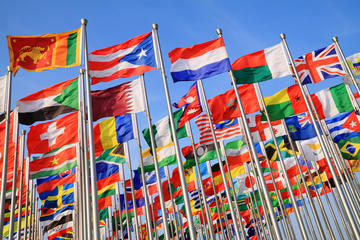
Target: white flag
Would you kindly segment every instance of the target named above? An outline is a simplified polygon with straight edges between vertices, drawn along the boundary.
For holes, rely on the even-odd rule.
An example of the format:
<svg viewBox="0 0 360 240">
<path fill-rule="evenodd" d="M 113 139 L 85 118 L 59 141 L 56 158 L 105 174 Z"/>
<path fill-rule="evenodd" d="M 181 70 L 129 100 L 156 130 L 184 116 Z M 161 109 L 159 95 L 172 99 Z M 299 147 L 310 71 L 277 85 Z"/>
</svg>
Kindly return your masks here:
<svg viewBox="0 0 360 240">
<path fill-rule="evenodd" d="M 0 112 L 5 112 L 5 101 L 6 89 L 7 75 L 5 75 L 0 77 Z"/>
</svg>

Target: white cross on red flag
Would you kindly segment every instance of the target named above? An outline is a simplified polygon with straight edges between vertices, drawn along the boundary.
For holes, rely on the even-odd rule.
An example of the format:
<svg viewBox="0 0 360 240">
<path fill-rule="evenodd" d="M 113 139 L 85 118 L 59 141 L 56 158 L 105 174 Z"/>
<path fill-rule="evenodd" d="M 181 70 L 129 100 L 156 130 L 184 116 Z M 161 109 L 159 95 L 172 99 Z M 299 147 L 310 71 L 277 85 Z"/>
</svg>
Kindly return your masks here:
<svg viewBox="0 0 360 240">
<path fill-rule="evenodd" d="M 27 146 L 29 155 L 37 153 L 45 153 L 53 150 L 63 146 L 67 144 L 70 144 L 78 142 L 78 111 L 67 115 L 54 121 L 38 124 L 34 126 L 31 126 L 28 136 L 27 141 Z"/>
</svg>

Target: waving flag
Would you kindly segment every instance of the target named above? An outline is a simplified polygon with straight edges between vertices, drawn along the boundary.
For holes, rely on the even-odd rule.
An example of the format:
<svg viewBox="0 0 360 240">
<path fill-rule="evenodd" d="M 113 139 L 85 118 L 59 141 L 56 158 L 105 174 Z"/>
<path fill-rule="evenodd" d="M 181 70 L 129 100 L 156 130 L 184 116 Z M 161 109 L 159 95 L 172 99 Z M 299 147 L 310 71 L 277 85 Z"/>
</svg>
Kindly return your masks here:
<svg viewBox="0 0 360 240">
<path fill-rule="evenodd" d="M 316 136 L 316 133 L 314 127 L 312 123 L 309 115 L 308 112 L 304 112 L 306 113 L 303 113 L 286 118 L 285 119 L 286 124 L 290 135 L 293 140 L 304 140 L 312 138 Z"/>
<path fill-rule="evenodd" d="M 294 59 L 296 69 L 299 74 L 300 80 L 303 85 L 313 83 L 317 83 L 325 79 L 343 75 L 346 75 L 341 65 L 335 46 L 335 44 L 331 44 L 330 46 L 316 50 L 300 57 L 298 59 Z"/>
<path fill-rule="evenodd" d="M 190 47 L 184 48 L 177 48 L 173 50 L 168 54 L 171 62 L 171 74 L 174 82 L 181 81 L 192 81 L 207 78 L 231 70 L 230 62 L 226 51 L 225 47 L 222 37 L 214 40 L 200 44 L 194 45 Z"/>
<path fill-rule="evenodd" d="M 198 115 L 202 112 L 202 109 L 199 96 L 197 87 L 197 83 L 195 82 L 192 86 L 187 94 L 180 99 L 178 103 L 174 103 L 173 106 L 177 108 L 185 107 L 184 108 L 183 113 L 179 120 L 178 121 L 178 128 L 181 128 L 185 123 Z"/>
<path fill-rule="evenodd" d="M 117 45 L 94 51 L 89 54 L 89 65 L 90 75 L 92 79 L 92 84 L 110 81 L 119 78 L 128 78 L 136 75 L 140 75 L 147 71 L 156 69 L 156 65 L 153 46 L 152 33 L 150 32 L 136 37 Z"/>
<path fill-rule="evenodd" d="M 43 178 L 39 178 L 36 180 L 37 186 L 37 190 L 40 195 L 43 192 L 50 191 L 57 187 L 58 186 L 66 184 L 74 183 L 76 179 L 76 169 L 75 167 L 71 169 L 70 169 L 59 174 Z"/>
<path fill-rule="evenodd" d="M 358 84 L 360 81 L 360 74 L 359 76 L 360 70 L 360 53 L 356 53 L 346 58 L 346 60 L 350 68 L 354 75 L 357 82 Z M 349 75 L 347 75 L 343 77 L 345 83 L 348 84 L 353 84 L 351 80 Z"/>
<path fill-rule="evenodd" d="M 254 142 L 266 141 L 272 139 L 271 133 L 270 131 L 270 127 L 267 121 L 263 121 L 261 120 L 261 116 L 262 115 L 258 114 L 256 115 L 252 115 L 247 117 L 249 124 L 250 129 Z M 280 119 L 275 121 L 272 121 L 272 127 L 276 137 L 286 135 L 285 129 Z"/>
<path fill-rule="evenodd" d="M 44 201 L 42 205 L 43 207 L 52 208 L 57 208 L 62 206 L 63 205 L 70 204 L 74 202 L 74 183 L 70 183 L 72 184 L 67 184 L 56 187 L 54 190 L 49 191 L 39 194 L 40 199 Z"/>
<path fill-rule="evenodd" d="M 345 139 L 352 138 L 358 136 L 360 136 L 360 117 L 359 117 L 354 111 L 341 114 L 331 119 L 326 120 L 326 124 L 328 125 L 329 131 L 334 141 L 334 142 L 338 143 L 340 140 Z"/>
</svg>

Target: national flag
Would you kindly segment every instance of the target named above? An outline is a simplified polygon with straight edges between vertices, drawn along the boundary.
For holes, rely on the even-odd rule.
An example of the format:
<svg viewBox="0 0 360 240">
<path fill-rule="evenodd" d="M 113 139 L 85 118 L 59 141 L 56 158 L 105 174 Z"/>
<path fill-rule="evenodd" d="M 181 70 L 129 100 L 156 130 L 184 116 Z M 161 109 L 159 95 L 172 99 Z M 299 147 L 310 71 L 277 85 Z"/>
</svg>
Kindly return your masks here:
<svg viewBox="0 0 360 240">
<path fill-rule="evenodd" d="M 97 161 L 101 161 L 117 163 L 119 164 L 124 163 L 126 162 L 123 143 L 120 143 L 115 146 L 115 147 L 105 150 L 96 160 Z"/>
<path fill-rule="evenodd" d="M 253 53 L 243 56 L 239 58 L 231 65 L 237 84 L 246 84 L 259 82 L 282 77 L 290 75 L 289 66 L 281 44 L 281 43 L 276 45 Z"/>
<path fill-rule="evenodd" d="M 7 36 L 10 60 L 10 68 L 14 75 L 15 75 L 20 67 L 28 71 L 42 71 L 56 68 L 69 67 L 80 65 L 81 60 L 80 55 L 81 28 L 80 28 L 67 32 L 32 36 Z"/>
<path fill-rule="evenodd" d="M 297 85 L 293 85 L 280 91 L 273 95 L 274 96 L 264 97 L 264 99 L 267 109 L 271 121 L 279 120 L 296 114 L 302 113 L 307 111 L 306 105 L 304 100 L 299 86 Z M 261 120 L 266 120 L 264 113 Z"/>
<path fill-rule="evenodd" d="M 197 82 L 195 82 L 192 86 L 187 94 L 180 99 L 178 103 L 174 103 L 173 106 L 177 108 L 181 108 L 182 107 L 184 108 L 183 113 L 179 120 L 178 121 L 178 128 L 181 128 L 185 123 L 198 115 L 202 112 L 202 109 L 198 92 L 197 86 Z"/>
<path fill-rule="evenodd" d="M 339 143 L 340 140 L 345 139 L 352 138 L 358 136 L 360 136 L 360 117 L 353 111 L 345 113 L 344 113 L 330 119 L 326 120 L 326 123 L 328 126 L 329 131 L 335 143 Z"/>
<path fill-rule="evenodd" d="M 321 146 L 317 138 L 315 137 L 313 138 L 301 141 L 300 142 L 302 148 L 305 156 L 304 156 L 306 160 L 310 161 L 310 162 L 316 162 L 322 159 L 324 159 L 324 154 L 322 151 Z M 311 163 L 310 167 L 313 164 Z"/>
<path fill-rule="evenodd" d="M 61 225 L 53 229 L 48 232 L 48 240 L 55 240 L 55 238 L 66 236 L 67 237 L 70 239 L 73 239 L 73 232 L 72 234 L 73 228 L 73 222 L 68 222 L 66 223 Z"/>
<path fill-rule="evenodd" d="M 231 120 L 227 120 L 213 124 L 216 137 L 217 141 L 229 139 L 242 134 L 239 124 L 239 120 L 236 118 Z M 203 114 L 196 117 L 195 122 L 197 125 L 199 129 L 200 133 L 200 144 L 204 144 L 213 142 L 213 140 L 210 128 L 210 124 L 206 114 Z"/>
<path fill-rule="evenodd" d="M 41 222 L 52 221 L 56 216 L 61 215 L 62 215 L 62 213 L 69 211 L 74 211 L 74 204 L 68 204 L 63 206 L 62 206 L 56 209 L 54 209 L 43 207 L 41 209 L 41 214 L 39 219 Z"/>
<path fill-rule="evenodd" d="M 55 228 L 66 223 L 74 221 L 73 220 L 73 213 L 72 211 L 65 214 L 59 215 L 57 215 L 62 217 L 54 218 L 52 222 L 48 224 L 43 224 L 43 232 L 46 233 L 50 230 Z"/>
<path fill-rule="evenodd" d="M 215 123 L 226 120 L 231 120 L 241 116 L 239 106 L 234 89 L 230 89 L 224 93 L 216 96 L 208 100 L 209 107 L 212 114 L 213 122 Z M 242 103 L 244 108 L 245 114 L 250 114 L 258 111 L 261 109 L 259 104 L 254 86 L 251 84 L 248 84 L 237 87 L 239 92 Z"/>
<path fill-rule="evenodd" d="M 300 81 L 303 85 L 311 83 L 317 83 L 325 79 L 343 75 L 346 75 L 341 65 L 336 49 L 335 44 L 332 44 L 324 48 L 319 49 L 304 55 L 294 60 L 295 66 L 300 78 Z"/>
<path fill-rule="evenodd" d="M 317 112 L 320 118 L 320 119 L 329 118 L 334 116 L 340 113 L 344 112 L 353 111 L 353 106 L 352 104 L 345 86 L 345 84 L 340 84 L 320 91 L 311 95 L 314 104 Z"/>
<path fill-rule="evenodd" d="M 356 137 L 349 138 L 340 140 L 338 143 L 339 148 L 342 155 L 344 159 L 351 160 L 356 160 L 360 158 L 360 136 L 356 136 Z"/>
<path fill-rule="evenodd" d="M 262 121 L 261 118 L 262 116 L 259 114 L 255 115 L 252 115 L 247 117 L 249 124 L 250 131 L 254 142 L 266 141 L 272 139 L 272 137 L 269 124 L 268 125 L 267 121 Z M 273 131 L 274 131 L 276 137 L 286 135 L 286 132 L 281 120 L 271 121 Z"/>
<path fill-rule="evenodd" d="M 202 163 L 207 161 L 212 160 L 217 158 L 217 156 L 214 143 L 206 144 L 199 144 L 199 143 L 195 145 L 195 154 L 197 155 L 199 163 Z M 184 164 L 184 168 L 190 168 L 194 166 L 195 166 L 195 158 L 193 148 L 192 146 L 187 146 L 183 148 L 182 149 L 182 153 L 186 160 Z"/>
<path fill-rule="evenodd" d="M 53 190 L 45 192 L 42 192 L 39 196 L 39 197 L 42 201 L 42 207 L 51 208 L 58 208 L 64 205 L 70 204 L 74 202 L 74 183 L 69 183 L 71 184 L 67 184 L 59 186 L 58 186 Z"/>
<path fill-rule="evenodd" d="M 101 82 L 107 82 L 119 78 L 128 78 L 136 75 L 140 75 L 151 70 L 156 69 L 156 65 L 152 37 L 152 33 L 148 32 L 131 39 L 123 43 L 113 46 L 93 51 L 89 55 L 89 65 L 90 75 L 92 79 L 92 85 Z"/>
<path fill-rule="evenodd" d="M 40 178 L 55 175 L 65 171 L 74 167 L 77 165 L 77 144 L 71 144 L 69 145 L 65 145 L 59 148 L 44 154 L 39 158 L 33 159 L 29 164 L 29 175 L 30 179 Z"/>
<path fill-rule="evenodd" d="M 67 144 L 70 144 L 78 142 L 78 112 L 75 112 L 58 119 L 54 121 L 43 123 L 33 126 L 32 125 L 28 134 L 27 142 L 27 146 L 29 155 L 36 153 L 45 153 L 61 147 Z"/>
<path fill-rule="evenodd" d="M 119 165 L 103 161 L 100 161 L 96 163 L 97 185 L 98 192 L 105 188 L 105 187 L 113 184 L 119 181 L 120 181 L 119 169 Z"/>
<path fill-rule="evenodd" d="M 296 115 L 285 118 L 285 122 L 287 126 L 289 134 L 292 139 L 293 140 L 303 140 L 312 138 L 316 136 L 316 133 L 313 124 L 309 115 L 308 112 L 304 112 Z"/>
<path fill-rule="evenodd" d="M 346 58 L 347 63 L 351 70 L 354 76 L 357 83 L 359 83 L 360 75 L 359 76 L 360 68 L 360 53 L 356 53 Z M 344 82 L 347 84 L 353 84 L 351 80 L 349 75 L 345 75 L 343 78 Z"/>
<path fill-rule="evenodd" d="M 134 113 L 145 111 L 144 103 L 144 99 L 140 78 L 114 87 L 103 90 L 99 90 L 93 91 L 91 93 L 93 112 L 93 121 L 96 121 L 101 118 L 106 117 L 116 116 Z"/>
<path fill-rule="evenodd" d="M 70 80 L 63 82 L 57 84 L 30 95 L 17 101 L 16 104 L 18 108 L 19 116 L 19 123 L 26 125 L 30 125 L 37 121 L 42 121 L 49 120 L 53 119 L 62 114 L 79 110 L 78 101 L 78 77 Z"/>
<path fill-rule="evenodd" d="M 6 91 L 6 87 L 8 76 L 9 75 L 3 75 L 5 76 L 0 76 L 0 96 L 3 96 L 0 99 L 0 112 L 5 112 L 5 103 Z"/>
<path fill-rule="evenodd" d="M 94 127 L 94 138 L 95 152 L 95 156 L 99 156 L 101 154 L 106 150 L 114 147 L 119 143 L 126 142 L 134 138 L 133 133 L 131 114 L 126 114 L 128 115 L 117 116 L 106 119 L 98 123 Z"/>
<path fill-rule="evenodd" d="M 161 167 L 176 164 L 176 159 L 174 143 L 172 142 L 171 142 L 161 147 L 156 148 L 157 156 L 157 160 L 159 167 Z M 142 152 L 143 161 L 144 165 L 144 171 L 146 172 L 150 172 L 155 170 L 154 162 L 154 158 L 150 149 L 149 147 Z"/>
<path fill-rule="evenodd" d="M 225 151 L 226 155 L 229 165 L 231 165 L 237 163 L 243 164 L 247 162 L 250 162 L 250 158 L 249 151 L 245 142 L 241 140 L 235 140 L 237 141 L 228 142 L 225 146 Z"/>
<path fill-rule="evenodd" d="M 222 37 L 208 42 L 195 45 L 185 48 L 185 47 L 173 49 L 168 55 L 172 64 L 170 69 L 172 77 L 174 82 L 181 81 L 191 81 L 195 80 L 204 79 L 221 73 L 226 72 L 231 70 L 230 62 L 225 48 L 224 42 Z"/>
<path fill-rule="evenodd" d="M 54 189 L 55 187 L 66 184 L 74 183 L 76 180 L 76 169 L 74 166 L 73 168 L 65 171 L 59 174 L 50 176 L 48 177 L 40 178 L 36 179 L 37 188 L 36 188 L 39 194 L 46 191 L 50 191 Z"/>
</svg>

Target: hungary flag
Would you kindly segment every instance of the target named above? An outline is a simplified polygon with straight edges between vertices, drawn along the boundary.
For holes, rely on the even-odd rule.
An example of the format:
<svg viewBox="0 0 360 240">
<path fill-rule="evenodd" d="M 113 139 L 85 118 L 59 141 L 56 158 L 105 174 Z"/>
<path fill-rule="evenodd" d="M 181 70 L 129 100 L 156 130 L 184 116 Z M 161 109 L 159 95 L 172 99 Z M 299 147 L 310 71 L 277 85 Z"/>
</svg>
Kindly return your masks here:
<svg viewBox="0 0 360 240">
<path fill-rule="evenodd" d="M 77 78 L 63 82 L 57 84 L 30 95 L 17 101 L 17 105 L 19 114 L 19 123 L 26 125 L 30 125 L 37 121 L 51 120 L 62 114 L 72 112 L 78 110 L 78 78 Z"/>
<path fill-rule="evenodd" d="M 306 105 L 301 93 L 301 91 L 298 85 L 293 85 L 285 89 L 284 89 L 272 96 L 264 97 L 264 99 L 271 122 L 272 121 L 283 119 L 293 115 L 302 113 L 307 111 Z M 264 113 L 261 118 L 262 121 L 267 121 Z"/>
<path fill-rule="evenodd" d="M 276 78 L 278 78 L 290 75 L 288 64 L 282 48 L 280 44 L 243 56 L 239 58 L 231 65 L 237 84 L 246 84 L 264 81 Z"/>
</svg>

